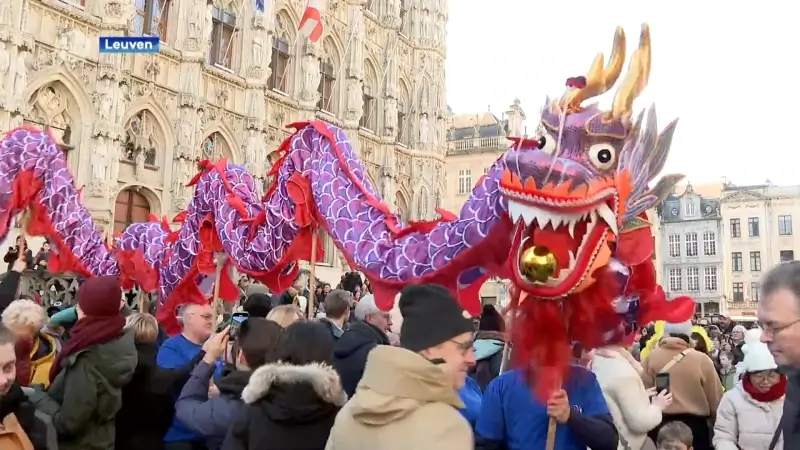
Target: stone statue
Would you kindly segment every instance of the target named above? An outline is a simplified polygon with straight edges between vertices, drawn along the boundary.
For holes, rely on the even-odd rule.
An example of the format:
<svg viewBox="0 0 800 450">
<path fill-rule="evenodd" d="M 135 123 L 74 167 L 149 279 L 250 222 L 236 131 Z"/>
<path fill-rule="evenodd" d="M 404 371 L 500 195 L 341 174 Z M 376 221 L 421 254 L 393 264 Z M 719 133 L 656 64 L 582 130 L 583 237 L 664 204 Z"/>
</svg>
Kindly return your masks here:
<svg viewBox="0 0 800 450">
<path fill-rule="evenodd" d="M 258 148 L 259 152 L 256 158 L 257 167 L 261 168 L 261 173 L 265 174 L 271 169 L 271 165 L 269 161 L 269 153 L 267 141 L 267 136 L 264 132 L 259 135 L 260 140 Z"/>
<path fill-rule="evenodd" d="M 363 104 L 361 82 L 357 79 L 351 78 L 348 79 L 347 94 L 347 105 L 348 119 L 353 120 L 360 115 Z"/>
<path fill-rule="evenodd" d="M 203 30 L 205 26 L 203 20 L 203 10 L 202 6 L 199 2 L 195 2 L 194 7 L 190 8 L 188 14 L 188 34 L 190 38 L 199 39 Z"/>
<path fill-rule="evenodd" d="M 7 49 L 5 43 L 0 43 L 0 94 L 6 94 L 5 84 L 6 80 L 6 75 L 10 69 L 11 59 L 10 55 Z"/>
<path fill-rule="evenodd" d="M 122 124 L 124 116 L 127 111 L 128 106 L 130 102 L 130 86 L 126 83 L 121 83 L 119 86 L 119 97 L 117 106 L 116 111 L 116 119 L 117 123 Z"/>
<path fill-rule="evenodd" d="M 191 138 L 192 130 L 192 126 L 190 122 L 186 120 L 182 120 L 180 123 L 180 134 L 181 132 L 179 144 L 188 146 L 191 145 L 192 140 Z"/>
<path fill-rule="evenodd" d="M 11 24 L 12 18 L 12 13 L 11 6 L 13 0 L 0 0 L 0 24 L 7 25 Z"/>
<path fill-rule="evenodd" d="M 173 174 L 172 185 L 172 193 L 176 196 L 181 196 L 183 191 L 183 187 L 188 181 L 188 173 L 185 173 L 185 164 L 186 160 L 182 158 L 174 160 Z"/>
<path fill-rule="evenodd" d="M 102 120 L 111 120 L 111 115 L 113 104 L 112 92 L 111 85 L 111 81 L 107 79 L 105 81 L 105 86 L 101 88 L 100 93 L 100 97 L 98 103 L 98 111 L 99 115 Z"/>
<path fill-rule="evenodd" d="M 144 149 L 139 149 L 136 154 L 135 159 L 135 174 L 137 179 L 139 179 L 143 176 L 144 172 L 145 161 L 146 157 Z"/>
<path fill-rule="evenodd" d="M 115 143 L 108 146 L 109 150 L 108 152 L 109 180 L 117 180 L 119 176 L 120 160 L 122 157 L 121 146 Z"/>
<path fill-rule="evenodd" d="M 314 100 L 316 97 L 320 80 L 319 60 L 314 56 L 309 54 L 304 56 L 302 61 L 303 87 L 301 97 L 305 100 Z"/>
<path fill-rule="evenodd" d="M 429 89 L 424 84 L 421 89 L 420 98 L 420 111 L 427 113 L 429 109 Z"/>
<path fill-rule="evenodd" d="M 102 182 L 106 180 L 109 160 L 109 155 L 108 144 L 103 136 L 99 136 L 96 142 L 94 151 L 91 156 L 92 168 L 92 172 L 94 181 Z"/>
<path fill-rule="evenodd" d="M 204 41 L 208 47 L 211 45 L 211 40 L 213 32 L 213 12 L 214 6 L 210 2 L 206 7 L 205 15 L 203 24 L 204 28 Z M 223 46 L 227 44 L 223 42 Z"/>
<path fill-rule="evenodd" d="M 388 135 L 392 135 L 397 127 L 398 112 L 397 107 L 397 103 L 396 99 L 392 98 L 387 98 L 385 101 L 385 114 L 384 121 L 386 129 Z"/>
<path fill-rule="evenodd" d="M 427 114 L 423 113 L 420 117 L 419 126 L 419 140 L 420 144 L 424 145 L 428 144 L 429 140 L 429 130 L 428 119 Z"/>
<path fill-rule="evenodd" d="M 422 12 L 422 28 L 420 37 L 424 40 L 430 39 L 431 18 L 430 13 Z"/>
<path fill-rule="evenodd" d="M 65 62 L 69 60 L 70 53 L 72 44 L 72 31 L 64 29 L 59 32 L 56 44 L 57 54 L 58 58 L 61 62 Z"/>
<path fill-rule="evenodd" d="M 252 42 L 252 66 L 255 68 L 262 68 L 264 65 L 264 39 L 262 33 L 258 32 L 255 32 Z"/>
<path fill-rule="evenodd" d="M 258 159 L 260 139 L 255 129 L 249 129 L 245 142 L 245 156 L 246 166 L 249 172 L 257 174 L 259 166 L 257 159 Z"/>
<path fill-rule="evenodd" d="M 13 91 L 19 95 L 24 92 L 28 82 L 28 77 L 27 58 L 29 54 L 27 51 L 20 51 L 17 57 L 15 67 L 15 74 L 13 86 Z"/>
</svg>

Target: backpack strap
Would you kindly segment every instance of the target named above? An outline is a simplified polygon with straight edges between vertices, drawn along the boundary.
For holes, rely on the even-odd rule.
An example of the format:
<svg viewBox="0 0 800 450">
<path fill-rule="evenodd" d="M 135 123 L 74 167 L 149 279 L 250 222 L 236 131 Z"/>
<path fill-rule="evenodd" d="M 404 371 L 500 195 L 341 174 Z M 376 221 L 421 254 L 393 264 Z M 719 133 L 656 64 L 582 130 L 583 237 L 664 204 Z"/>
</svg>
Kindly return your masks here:
<svg viewBox="0 0 800 450">
<path fill-rule="evenodd" d="M 676 364 L 683 360 L 686 356 L 692 349 L 686 349 L 671 359 L 658 373 L 668 373 L 671 368 Z"/>
<path fill-rule="evenodd" d="M 781 417 L 781 418 L 770 443 L 768 450 L 773 450 L 775 449 L 782 434 L 786 415 Z"/>
</svg>

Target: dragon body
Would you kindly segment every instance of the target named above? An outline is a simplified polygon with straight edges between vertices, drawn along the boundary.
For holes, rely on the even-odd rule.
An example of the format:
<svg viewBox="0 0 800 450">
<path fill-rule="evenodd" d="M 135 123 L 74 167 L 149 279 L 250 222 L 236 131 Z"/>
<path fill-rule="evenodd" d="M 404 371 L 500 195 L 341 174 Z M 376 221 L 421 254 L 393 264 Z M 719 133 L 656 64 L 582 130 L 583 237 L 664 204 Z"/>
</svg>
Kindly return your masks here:
<svg viewBox="0 0 800 450">
<path fill-rule="evenodd" d="M 556 387 L 565 371 L 575 341 L 587 348 L 626 341 L 639 324 L 659 319 L 674 321 L 687 320 L 694 310 L 693 300 L 684 298 L 668 303 L 656 282 L 651 257 L 654 247 L 645 213 L 669 193 L 681 176 L 665 176 L 651 189 L 649 185 L 663 167 L 677 122 L 658 131 L 655 111 L 632 118 L 632 102 L 646 85 L 650 67 L 650 35 L 645 25 L 627 74 L 619 87 L 610 112 L 582 102 L 610 90 L 621 74 L 625 56 L 625 34 L 617 29 L 613 52 L 606 66 L 601 53 L 585 77 L 570 79 L 563 97 L 545 103 L 541 121 L 543 133 L 534 139 L 519 138 L 478 183 L 458 215 L 446 213 L 437 221 L 405 224 L 381 201 L 343 130 L 320 121 L 291 124 L 297 131 L 282 144 L 270 174 L 274 181 L 267 193 L 259 199 L 253 179 L 243 168 L 225 161 L 205 162 L 191 183 L 196 192 L 186 211 L 174 219 L 181 227 L 175 232 L 166 218 L 129 226 L 110 249 L 79 200 L 79 191 L 54 140 L 48 133 L 24 127 L 8 133 L 0 143 L 0 237 L 5 237 L 12 217 L 27 207 L 32 208 L 28 232 L 47 236 L 54 250 L 55 266 L 87 276 L 119 275 L 127 285 L 137 284 L 147 291 L 159 291 L 159 320 L 174 332 L 177 328 L 173 312 L 182 303 L 208 301 L 213 281 L 220 283 L 220 295 L 232 301 L 237 295 L 230 278 L 215 279 L 215 256 L 278 291 L 288 286 L 296 274 L 298 260 L 310 260 L 316 230 L 327 232 L 349 263 L 369 278 L 379 306 L 389 310 L 402 287 L 410 283 L 439 283 L 452 291 L 471 314 L 480 314 L 479 288 L 489 277 L 498 276 L 512 280 L 517 362 L 532 370 L 542 394 Z M 317 260 L 323 257 L 321 242 L 317 240 Z"/>
</svg>

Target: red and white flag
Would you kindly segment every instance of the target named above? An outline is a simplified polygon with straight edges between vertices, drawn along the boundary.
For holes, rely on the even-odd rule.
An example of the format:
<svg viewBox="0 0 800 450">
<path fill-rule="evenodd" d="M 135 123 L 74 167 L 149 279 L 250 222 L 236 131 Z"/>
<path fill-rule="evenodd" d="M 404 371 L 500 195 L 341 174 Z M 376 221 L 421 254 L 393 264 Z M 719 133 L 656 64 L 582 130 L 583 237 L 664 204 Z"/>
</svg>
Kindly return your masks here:
<svg viewBox="0 0 800 450">
<path fill-rule="evenodd" d="M 317 42 L 320 38 L 323 32 L 322 14 L 325 10 L 327 0 L 309 0 L 302 18 L 299 25 L 299 32 L 313 42 Z"/>
</svg>

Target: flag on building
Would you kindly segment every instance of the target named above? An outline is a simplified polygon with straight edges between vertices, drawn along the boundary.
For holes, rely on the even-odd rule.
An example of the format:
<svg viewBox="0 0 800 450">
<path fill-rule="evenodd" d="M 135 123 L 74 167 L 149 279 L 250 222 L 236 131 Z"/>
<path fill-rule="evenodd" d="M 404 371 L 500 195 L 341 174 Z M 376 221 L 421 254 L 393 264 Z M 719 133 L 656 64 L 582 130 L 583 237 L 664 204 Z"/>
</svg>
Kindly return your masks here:
<svg viewBox="0 0 800 450">
<path fill-rule="evenodd" d="M 323 31 L 322 14 L 325 10 L 327 0 L 309 0 L 299 26 L 299 32 L 313 42 L 317 42 L 320 38 Z"/>
<path fill-rule="evenodd" d="M 263 13 L 265 12 L 265 0 L 255 0 L 255 8 L 256 12 Z"/>
</svg>

